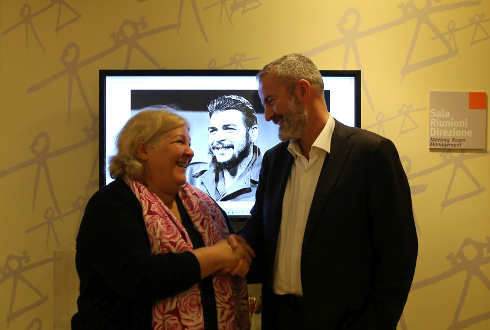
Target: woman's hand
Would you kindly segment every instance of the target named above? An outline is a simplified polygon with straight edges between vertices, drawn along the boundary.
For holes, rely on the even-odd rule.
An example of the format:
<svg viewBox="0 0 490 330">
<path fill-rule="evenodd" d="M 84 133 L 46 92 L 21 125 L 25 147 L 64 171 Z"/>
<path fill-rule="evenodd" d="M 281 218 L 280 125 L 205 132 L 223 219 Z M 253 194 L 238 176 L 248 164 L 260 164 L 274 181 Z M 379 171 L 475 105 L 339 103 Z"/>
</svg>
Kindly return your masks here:
<svg viewBox="0 0 490 330">
<path fill-rule="evenodd" d="M 244 244 L 238 244 L 234 247 L 229 244 L 227 240 L 221 240 L 214 246 L 224 250 L 224 251 L 228 253 L 231 252 L 232 256 L 232 260 L 237 262 L 233 265 L 236 266 L 239 260 L 244 259 L 250 264 L 252 263 L 252 258 L 246 247 L 246 243 Z M 253 249 L 250 249 L 252 252 L 253 253 Z"/>
<path fill-rule="evenodd" d="M 223 274 L 228 274 L 232 276 L 236 276 L 245 277 L 248 273 L 250 265 L 247 260 L 246 258 L 240 260 L 235 268 L 231 270 L 228 268 L 223 269 L 221 272 Z"/>
<path fill-rule="evenodd" d="M 226 240 L 222 240 L 213 246 L 196 249 L 191 251 L 197 258 L 201 267 L 201 278 L 205 278 L 213 273 L 225 269 L 229 270 L 223 273 L 229 273 L 233 275 L 245 276 L 248 272 L 249 266 L 252 262 L 252 258 L 244 245 L 239 244 L 234 248 L 230 246 Z"/>
</svg>

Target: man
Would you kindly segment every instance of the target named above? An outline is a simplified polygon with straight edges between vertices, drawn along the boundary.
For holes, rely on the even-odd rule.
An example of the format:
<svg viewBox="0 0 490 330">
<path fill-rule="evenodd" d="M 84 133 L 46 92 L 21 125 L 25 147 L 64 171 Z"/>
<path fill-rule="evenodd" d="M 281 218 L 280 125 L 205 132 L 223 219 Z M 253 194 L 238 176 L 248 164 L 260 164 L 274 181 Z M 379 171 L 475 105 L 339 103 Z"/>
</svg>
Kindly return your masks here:
<svg viewBox="0 0 490 330">
<path fill-rule="evenodd" d="M 250 217 L 236 236 L 229 240 L 231 245 L 248 243 L 254 250 L 257 256 L 255 264 L 262 276 L 263 311 L 262 329 L 316 329 L 395 330 L 407 299 L 414 273 L 418 246 L 408 181 L 394 144 L 388 139 L 362 129 L 348 127 L 335 120 L 328 112 L 323 95 L 324 86 L 320 73 L 311 60 L 299 54 L 290 54 L 270 63 L 258 74 L 260 98 L 265 108 L 265 119 L 279 125 L 279 137 L 283 142 L 266 152 L 262 164 L 255 204 Z"/>
<path fill-rule="evenodd" d="M 188 181 L 192 184 L 205 192 L 217 201 L 254 201 L 262 159 L 261 151 L 255 144 L 258 134 L 258 129 L 256 113 L 250 102 L 241 96 L 231 95 L 226 95 L 213 100 L 208 106 L 210 119 L 209 128 L 209 153 L 212 158 L 209 163 L 194 163 L 189 166 L 188 173 Z"/>
</svg>

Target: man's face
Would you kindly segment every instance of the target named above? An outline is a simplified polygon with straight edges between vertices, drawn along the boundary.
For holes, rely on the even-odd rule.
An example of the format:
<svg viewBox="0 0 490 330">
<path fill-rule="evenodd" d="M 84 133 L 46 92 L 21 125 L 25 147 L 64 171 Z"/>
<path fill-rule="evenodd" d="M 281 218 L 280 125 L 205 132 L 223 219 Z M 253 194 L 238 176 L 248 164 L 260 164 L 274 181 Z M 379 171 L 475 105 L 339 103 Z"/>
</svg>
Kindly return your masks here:
<svg viewBox="0 0 490 330">
<path fill-rule="evenodd" d="M 215 161 L 223 168 L 232 168 L 237 166 L 250 152 L 250 140 L 247 128 L 243 122 L 243 114 L 237 110 L 227 110 L 214 113 L 211 117 L 208 129 L 209 133 L 209 143 L 210 153 Z"/>
<path fill-rule="evenodd" d="M 262 78 L 259 84 L 259 95 L 265 108 L 265 117 L 267 121 L 272 120 L 274 123 L 279 125 L 279 137 L 282 141 L 295 140 L 301 139 L 305 131 L 308 120 L 307 112 L 304 106 L 295 95 L 291 95 L 287 88 L 282 84 L 276 75 L 271 74 Z"/>
</svg>

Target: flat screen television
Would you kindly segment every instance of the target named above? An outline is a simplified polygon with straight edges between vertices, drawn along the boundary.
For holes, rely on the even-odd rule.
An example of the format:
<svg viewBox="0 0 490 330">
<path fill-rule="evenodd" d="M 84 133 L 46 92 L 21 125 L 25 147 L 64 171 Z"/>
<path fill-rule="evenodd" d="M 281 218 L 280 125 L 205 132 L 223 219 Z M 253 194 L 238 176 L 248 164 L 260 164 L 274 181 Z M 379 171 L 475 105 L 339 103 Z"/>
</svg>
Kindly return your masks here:
<svg viewBox="0 0 490 330">
<path fill-rule="evenodd" d="M 99 127 L 100 133 L 99 158 L 100 162 L 99 183 L 101 188 L 113 180 L 108 173 L 108 158 L 115 154 L 115 140 L 119 131 L 129 118 L 145 107 L 154 106 L 169 106 L 190 122 L 191 145 L 194 155 L 191 168 L 200 170 L 192 173 L 187 172 L 188 181 L 191 176 L 197 180 L 199 175 L 208 173 L 208 178 L 213 173 L 216 195 L 207 191 L 227 213 L 232 218 L 243 218 L 248 216 L 254 203 L 256 184 L 252 175 L 244 179 L 243 175 L 254 172 L 249 165 L 249 172 L 242 174 L 243 184 L 237 191 L 224 183 L 225 179 L 214 166 L 220 162 L 211 162 L 213 154 L 211 132 L 228 129 L 226 125 L 217 128 L 210 124 L 208 105 L 220 97 L 244 100 L 256 111 L 257 126 L 255 128 L 256 137 L 251 148 L 255 153 L 255 159 L 280 142 L 277 125 L 264 119 L 264 110 L 257 92 L 258 84 L 256 78 L 257 70 L 100 70 L 99 75 Z M 321 70 L 325 86 L 324 94 L 328 108 L 333 117 L 346 125 L 360 127 L 361 109 L 360 95 L 361 91 L 361 70 Z M 227 195 L 227 189 L 234 192 Z M 232 144 L 225 145 L 231 149 Z M 226 148 L 221 145 L 222 151 Z"/>
</svg>

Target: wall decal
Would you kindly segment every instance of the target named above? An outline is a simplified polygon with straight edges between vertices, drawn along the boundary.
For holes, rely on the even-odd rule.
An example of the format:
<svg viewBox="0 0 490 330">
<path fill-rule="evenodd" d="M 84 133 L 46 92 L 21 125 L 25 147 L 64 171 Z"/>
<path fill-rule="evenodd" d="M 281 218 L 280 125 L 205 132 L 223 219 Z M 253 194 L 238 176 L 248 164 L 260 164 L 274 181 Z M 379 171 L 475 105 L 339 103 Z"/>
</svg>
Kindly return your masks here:
<svg viewBox="0 0 490 330">
<path fill-rule="evenodd" d="M 37 318 L 34 318 L 30 323 L 26 329 L 27 330 L 41 330 L 43 325 L 41 319 Z"/>
<path fill-rule="evenodd" d="M 216 66 L 216 61 L 215 59 L 211 59 L 207 65 L 209 69 L 226 69 L 224 68 L 231 69 L 246 69 L 244 65 L 243 64 L 244 62 L 256 60 L 260 59 L 260 57 L 248 58 L 246 58 L 246 54 L 244 53 L 237 53 L 232 57 L 230 58 L 230 62 L 226 64 L 220 66 Z"/>
<path fill-rule="evenodd" d="M 469 170 L 465 163 L 468 160 L 486 156 L 486 154 L 468 154 L 462 151 L 459 156 L 456 156 L 452 153 L 445 152 L 440 154 L 442 161 L 440 164 L 417 172 L 412 174 L 407 174 L 409 181 L 414 179 L 442 169 L 448 166 L 452 166 L 453 170 L 447 188 L 444 199 L 441 203 L 441 212 L 447 207 L 455 203 L 475 196 L 484 192 L 486 187 L 482 187 L 474 175 Z M 470 180 L 476 188 L 472 192 L 463 193 L 454 197 L 449 197 L 454 180 L 459 168 Z"/>
<path fill-rule="evenodd" d="M 231 18 L 234 12 L 239 10 L 241 7 L 242 11 L 242 15 L 249 11 L 259 7 L 263 4 L 258 0 L 233 0 L 233 2 L 228 9 L 227 4 L 228 0 L 219 0 L 219 1 L 204 8 L 204 10 L 208 10 L 219 5 L 220 5 L 220 23 L 222 19 L 223 9 L 225 12 L 228 20 L 231 26 L 233 25 Z M 249 4 L 254 4 L 250 7 L 248 7 Z"/>
<path fill-rule="evenodd" d="M 30 259 L 27 252 L 23 252 L 23 256 L 17 256 L 10 254 L 7 258 L 3 267 L 0 267 L 0 285 L 10 279 L 13 278 L 13 283 L 8 316 L 7 317 L 7 327 L 11 321 L 25 313 L 41 305 L 46 302 L 49 296 L 46 296 L 29 281 L 23 274 L 25 272 L 53 262 L 54 258 L 46 259 L 30 264 L 29 265 Z M 34 292 L 39 298 L 38 300 L 31 303 L 26 306 L 14 306 L 17 290 L 24 290 L 28 289 Z M 23 284 L 23 286 L 19 288 L 18 284 Z"/>
<path fill-rule="evenodd" d="M 37 34 L 33 24 L 32 19 L 47 11 L 49 9 L 57 5 L 58 5 L 58 9 L 57 20 L 55 30 L 56 33 L 71 24 L 78 20 L 82 15 L 80 14 L 64 0 L 51 0 L 49 4 L 45 7 L 33 13 L 30 4 L 24 4 L 19 15 L 22 17 L 22 20 L 2 32 L 2 35 L 5 35 L 22 25 L 25 24 L 26 30 L 26 45 L 28 50 L 28 42 L 29 30 L 32 32 L 38 43 L 43 51 L 46 52 Z M 61 18 L 67 16 L 71 16 L 69 14 L 73 17 L 69 19 L 64 19 L 63 23 Z M 67 8 L 63 11 L 64 13 L 63 15 L 62 13 L 63 8 Z M 68 15 L 66 13 L 67 9 L 69 11 Z"/>
<path fill-rule="evenodd" d="M 397 114 L 389 118 L 384 119 L 384 112 L 378 112 L 376 116 L 376 123 L 362 127 L 369 130 L 374 127 L 378 127 L 376 133 L 385 137 L 386 135 L 384 128 L 384 124 L 398 118 L 403 117 L 401 124 L 400 130 L 398 136 L 402 135 L 418 128 L 419 126 L 409 114 L 419 111 L 425 110 L 428 108 L 418 108 L 414 109 L 412 104 L 409 105 L 403 104 L 402 107 L 397 110 Z"/>
<path fill-rule="evenodd" d="M 446 258 L 450 264 L 450 269 L 440 274 L 412 284 L 411 291 L 419 290 L 454 276 L 461 272 L 465 272 L 466 275 L 459 300 L 457 304 L 452 323 L 447 330 L 457 330 L 466 328 L 470 326 L 490 319 L 490 311 L 461 320 L 460 318 L 462 310 L 466 301 L 468 291 L 473 280 L 480 280 L 489 291 L 490 289 L 490 280 L 481 267 L 490 263 L 490 237 L 486 237 L 486 242 L 480 242 L 470 238 L 466 238 L 456 253 L 450 253 Z"/>
<path fill-rule="evenodd" d="M 413 0 L 409 0 L 405 3 L 398 4 L 402 14 L 401 17 L 392 21 L 374 27 L 359 31 L 361 16 L 360 12 L 355 8 L 351 8 L 347 9 L 337 26 L 343 37 L 337 39 L 323 44 L 301 53 L 308 57 L 312 57 L 333 48 L 340 46 L 345 46 L 344 60 L 342 68 L 346 69 L 350 52 L 352 51 L 356 64 L 356 68 L 362 70 L 361 59 L 359 49 L 357 44 L 357 40 L 388 30 L 416 19 L 416 25 L 415 29 L 404 64 L 400 71 L 401 75 L 401 82 L 406 75 L 428 66 L 433 65 L 446 60 L 458 54 L 458 50 L 453 48 L 447 40 L 431 20 L 430 15 L 447 11 L 456 10 L 462 8 L 480 5 L 482 1 L 464 1 L 445 5 L 433 6 L 430 0 L 426 0 L 425 6 L 420 9 L 416 7 Z M 415 63 L 411 63 L 411 59 L 420 31 L 422 24 L 427 25 L 446 48 L 448 53 L 440 55 L 435 55 L 431 58 Z M 371 109 L 376 112 L 368 87 L 366 78 L 366 74 L 362 74 L 362 87 L 367 98 Z M 351 28 L 347 28 L 349 19 L 352 15 L 356 16 Z"/>
</svg>

